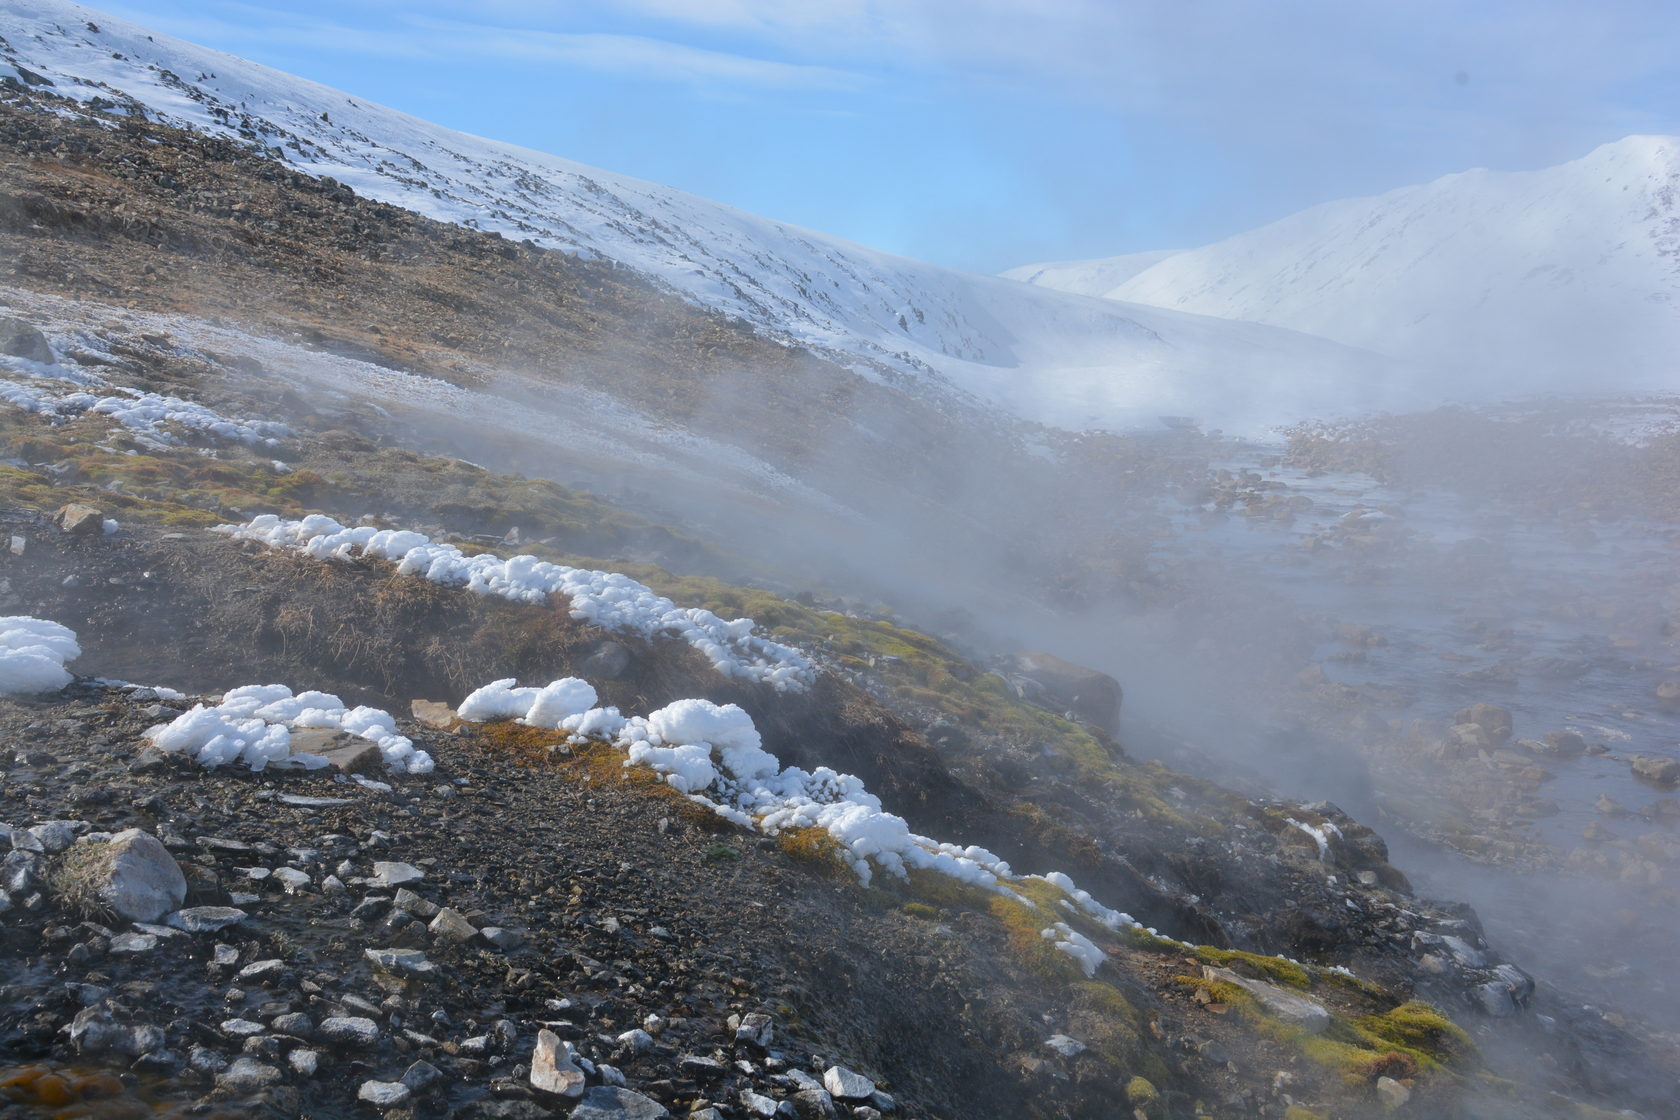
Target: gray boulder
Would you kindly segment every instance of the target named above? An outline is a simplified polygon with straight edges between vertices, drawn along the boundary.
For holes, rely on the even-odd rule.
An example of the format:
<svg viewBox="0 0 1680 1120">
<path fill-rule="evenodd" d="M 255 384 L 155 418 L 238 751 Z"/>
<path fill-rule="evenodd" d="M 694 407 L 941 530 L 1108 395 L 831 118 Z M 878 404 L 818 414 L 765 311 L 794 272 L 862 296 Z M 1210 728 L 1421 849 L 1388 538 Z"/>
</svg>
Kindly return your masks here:
<svg viewBox="0 0 1680 1120">
<path fill-rule="evenodd" d="M 18 357 L 44 364 L 55 364 L 55 356 L 45 337 L 35 328 L 24 321 L 0 314 L 0 354 Z"/>
<path fill-rule="evenodd" d="M 624 1088 L 609 1086 L 598 1086 L 590 1089 L 571 1114 L 572 1120 L 665 1120 L 670 1113 L 655 1100 Z"/>
<path fill-rule="evenodd" d="M 57 893 L 73 905 L 107 909 L 130 921 L 151 923 L 179 909 L 187 894 L 186 880 L 177 862 L 157 839 L 144 831 L 132 828 L 119 833 L 107 841 L 74 845 L 63 857 L 56 876 Z"/>
</svg>

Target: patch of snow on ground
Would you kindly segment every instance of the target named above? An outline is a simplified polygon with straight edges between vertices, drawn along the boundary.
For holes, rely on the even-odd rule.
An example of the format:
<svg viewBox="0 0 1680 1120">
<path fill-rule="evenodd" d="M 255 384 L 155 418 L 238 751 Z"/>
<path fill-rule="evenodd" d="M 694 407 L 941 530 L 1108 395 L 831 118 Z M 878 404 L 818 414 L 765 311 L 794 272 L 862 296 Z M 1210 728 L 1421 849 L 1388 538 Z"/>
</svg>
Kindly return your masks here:
<svg viewBox="0 0 1680 1120">
<path fill-rule="evenodd" d="M 73 677 L 63 664 L 79 656 L 81 652 L 75 632 L 58 623 L 26 616 L 0 616 L 0 696 L 56 691 L 69 684 Z"/>
<path fill-rule="evenodd" d="M 200 703 L 171 722 L 150 728 L 144 735 L 162 751 L 185 754 L 209 768 L 240 760 L 257 772 L 269 766 L 314 769 L 328 765 L 324 757 L 291 750 L 291 729 L 319 728 L 337 730 L 375 742 L 388 769 L 400 773 L 424 774 L 433 771 L 434 759 L 397 732 L 393 718 L 383 710 L 362 706 L 348 709 L 338 697 L 315 690 L 294 695 L 285 685 L 253 685 L 233 689 L 213 708 Z"/>
<path fill-rule="evenodd" d="M 476 593 L 538 604 L 559 593 L 572 600 L 571 617 L 602 628 L 651 638 L 659 633 L 679 637 L 701 652 L 726 676 L 766 683 L 781 691 L 803 691 L 815 678 L 815 667 L 799 651 L 753 634 L 755 623 L 750 619 L 724 620 L 703 608 L 683 608 L 623 574 L 567 567 L 524 554 L 503 558 L 489 553 L 468 557 L 453 545 L 434 543 L 421 533 L 364 526 L 349 528 L 322 514 L 293 521 L 266 514 L 243 524 L 218 526 L 214 531 L 327 560 L 369 557 L 394 561 L 400 574 L 416 575 L 447 586 L 464 586 Z"/>
<path fill-rule="evenodd" d="M 1074 930 L 1065 923 L 1059 922 L 1040 932 L 1044 938 L 1053 942 L 1053 948 L 1074 958 L 1079 963 L 1087 978 L 1092 977 L 1106 958 L 1106 954 L 1088 938 Z"/>
<path fill-rule="evenodd" d="M 279 439 L 294 434 L 283 424 L 226 417 L 202 404 L 176 397 L 111 385 L 85 371 L 70 377 L 71 370 L 63 366 L 44 366 L 18 359 L 0 359 L 0 373 L 22 377 L 27 380 L 0 381 L 0 401 L 25 411 L 65 421 L 88 413 L 108 416 L 149 447 L 162 448 L 180 446 L 182 442 L 171 429 L 183 429 L 203 439 L 255 447 L 276 447 Z"/>
</svg>

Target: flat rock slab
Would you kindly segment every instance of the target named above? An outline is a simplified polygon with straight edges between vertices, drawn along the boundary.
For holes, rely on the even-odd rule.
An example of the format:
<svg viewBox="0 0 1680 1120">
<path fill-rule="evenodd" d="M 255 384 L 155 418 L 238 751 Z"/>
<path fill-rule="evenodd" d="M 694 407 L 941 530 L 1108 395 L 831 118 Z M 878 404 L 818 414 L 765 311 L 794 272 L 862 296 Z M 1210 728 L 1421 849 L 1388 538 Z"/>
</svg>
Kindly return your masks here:
<svg viewBox="0 0 1680 1120">
<path fill-rule="evenodd" d="M 436 971 L 436 966 L 428 960 L 422 951 L 402 948 L 372 948 L 365 950 L 366 958 L 382 971 L 399 976 L 426 976 Z"/>
<path fill-rule="evenodd" d="M 1330 1026 L 1332 1019 L 1328 1010 L 1318 1001 L 1267 982 L 1243 977 L 1227 969 L 1203 967 L 1205 978 L 1234 984 L 1244 989 L 1260 1003 L 1263 1009 L 1277 1018 L 1301 1027 L 1313 1034 L 1322 1034 Z"/>
<path fill-rule="evenodd" d="M 369 740 L 338 731 L 317 728 L 292 731 L 291 745 L 294 752 L 313 754 L 325 758 L 331 768 L 350 774 L 375 775 L 383 770 L 383 759 L 376 744 Z"/>
<path fill-rule="evenodd" d="M 453 727 L 458 720 L 457 711 L 445 703 L 431 700 L 413 700 L 411 704 L 411 715 L 421 723 L 439 730 L 447 730 Z"/>
<path fill-rule="evenodd" d="M 655 1100 L 624 1088 L 604 1086 L 590 1088 L 571 1115 L 572 1120 L 665 1120 L 670 1113 Z"/>
<path fill-rule="evenodd" d="M 426 876 L 424 872 L 408 863 L 379 861 L 374 863 L 373 868 L 374 873 L 369 882 L 373 887 L 393 887 L 421 880 Z"/>
<path fill-rule="evenodd" d="M 277 799 L 281 804 L 291 807 L 309 809 L 315 809 L 339 807 L 350 805 L 354 803 L 353 799 L 332 797 L 321 797 L 290 794 L 281 794 Z"/>
<path fill-rule="evenodd" d="M 176 929 L 193 933 L 216 932 L 241 922 L 248 916 L 245 911 L 234 907 L 212 906 L 184 908 L 168 916 L 166 924 Z"/>
</svg>

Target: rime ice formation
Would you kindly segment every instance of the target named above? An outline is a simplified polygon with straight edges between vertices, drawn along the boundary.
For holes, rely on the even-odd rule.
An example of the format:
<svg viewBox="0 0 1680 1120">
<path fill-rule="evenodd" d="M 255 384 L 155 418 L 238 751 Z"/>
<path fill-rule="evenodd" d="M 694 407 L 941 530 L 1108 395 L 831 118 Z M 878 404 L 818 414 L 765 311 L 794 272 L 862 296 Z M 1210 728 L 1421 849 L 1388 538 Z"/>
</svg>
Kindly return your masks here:
<svg viewBox="0 0 1680 1120">
<path fill-rule="evenodd" d="M 468 557 L 453 545 L 433 543 L 421 533 L 364 526 L 349 528 L 322 514 L 291 522 L 266 514 L 242 525 L 221 525 L 214 531 L 327 560 L 366 557 L 395 561 L 398 572 L 515 601 L 539 603 L 556 593 L 570 597 L 572 617 L 606 629 L 651 637 L 663 633 L 680 638 L 698 650 L 725 676 L 761 682 L 783 691 L 803 691 L 815 677 L 815 668 L 799 651 L 755 635 L 753 619 L 724 620 L 702 608 L 683 608 L 623 574 L 567 567 L 522 554 L 507 558 L 487 554 Z"/>
</svg>

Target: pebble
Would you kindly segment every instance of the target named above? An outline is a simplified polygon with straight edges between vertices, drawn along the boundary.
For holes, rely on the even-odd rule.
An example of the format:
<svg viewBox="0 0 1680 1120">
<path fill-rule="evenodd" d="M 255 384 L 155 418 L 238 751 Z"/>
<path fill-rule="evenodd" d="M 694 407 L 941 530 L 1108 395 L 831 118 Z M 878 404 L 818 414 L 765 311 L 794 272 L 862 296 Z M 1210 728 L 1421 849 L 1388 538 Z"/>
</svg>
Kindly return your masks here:
<svg viewBox="0 0 1680 1120">
<path fill-rule="evenodd" d="M 294 1072 L 304 1077 L 314 1077 L 319 1067 L 320 1053 L 314 1050 L 304 1049 L 297 1049 L 290 1052 L 288 1056 L 288 1062 Z"/>
<path fill-rule="evenodd" d="M 311 878 L 308 874 L 300 870 L 288 867 L 276 868 L 273 874 L 273 878 L 280 882 L 288 894 L 295 893 L 300 889 L 309 885 Z"/>
<path fill-rule="evenodd" d="M 239 1038 L 246 1038 L 264 1033 L 266 1029 L 261 1023 L 252 1020 L 241 1018 L 233 1018 L 223 1021 L 220 1025 L 220 1029 L 228 1035 Z"/>
<path fill-rule="evenodd" d="M 768 1119 L 776 1116 L 781 1109 L 781 1103 L 772 1098 L 758 1093 L 750 1089 L 742 1089 L 739 1098 L 741 1106 L 751 1115 Z"/>
<path fill-rule="evenodd" d="M 443 906 L 429 924 L 428 929 L 434 938 L 443 944 L 464 944 L 476 938 L 479 933 L 457 910 Z"/>
<path fill-rule="evenodd" d="M 769 1015 L 761 1013 L 750 1013 L 741 1017 L 735 1032 L 735 1040 L 739 1043 L 747 1043 L 766 1049 L 771 1043 L 774 1033 L 773 1021 Z"/>
<path fill-rule="evenodd" d="M 110 952 L 125 954 L 149 952 L 157 946 L 159 939 L 156 935 L 126 932 L 113 936 L 110 942 Z"/>
<path fill-rule="evenodd" d="M 1065 1058 L 1071 1058 L 1085 1051 L 1087 1047 L 1083 1043 L 1064 1034 L 1057 1034 L 1046 1040 L 1045 1045 Z"/>
</svg>

